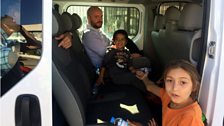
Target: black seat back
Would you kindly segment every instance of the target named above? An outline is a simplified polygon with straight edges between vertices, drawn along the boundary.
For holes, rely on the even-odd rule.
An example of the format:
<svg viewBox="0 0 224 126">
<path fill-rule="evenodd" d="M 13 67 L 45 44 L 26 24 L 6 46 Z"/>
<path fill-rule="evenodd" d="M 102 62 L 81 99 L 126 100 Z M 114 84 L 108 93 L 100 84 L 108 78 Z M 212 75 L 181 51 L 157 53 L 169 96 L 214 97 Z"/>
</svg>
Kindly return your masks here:
<svg viewBox="0 0 224 126">
<path fill-rule="evenodd" d="M 73 24 L 72 32 L 73 34 L 73 43 L 72 50 L 71 52 L 74 57 L 75 58 L 81 62 L 79 63 L 82 63 L 85 69 L 88 76 L 89 80 L 91 84 L 91 86 L 95 83 L 96 79 L 96 70 L 90 59 L 85 50 L 84 46 L 82 45 L 78 30 L 81 27 L 82 23 L 80 16 L 75 13 L 74 12 L 71 16 Z"/>
<path fill-rule="evenodd" d="M 90 92 L 89 81 L 87 77 L 86 79 L 86 74 L 84 69 L 80 63 L 71 56 L 71 50 L 62 48 L 57 46 L 59 42 L 54 37 L 66 31 L 71 31 L 70 26 L 73 26 L 71 25 L 64 25 L 62 20 L 60 16 L 57 12 L 53 11 L 53 27 L 59 27 L 52 30 L 56 30 L 52 32 L 54 36 L 52 39 L 52 48 L 53 54 L 52 52 L 53 65 L 52 70 L 53 90 L 53 94 L 55 98 L 56 102 L 57 102 L 69 125 L 76 126 L 83 126 L 85 123 L 85 111 L 87 104 L 87 100 L 88 100 L 90 96 Z M 67 14 L 61 15 L 63 15 L 63 20 L 72 20 L 69 18 L 64 18 Z M 57 29 L 61 29 L 63 25 L 64 30 L 58 32 Z M 68 23 L 73 21 L 66 21 Z M 67 26 L 69 27 L 64 27 Z"/>
</svg>

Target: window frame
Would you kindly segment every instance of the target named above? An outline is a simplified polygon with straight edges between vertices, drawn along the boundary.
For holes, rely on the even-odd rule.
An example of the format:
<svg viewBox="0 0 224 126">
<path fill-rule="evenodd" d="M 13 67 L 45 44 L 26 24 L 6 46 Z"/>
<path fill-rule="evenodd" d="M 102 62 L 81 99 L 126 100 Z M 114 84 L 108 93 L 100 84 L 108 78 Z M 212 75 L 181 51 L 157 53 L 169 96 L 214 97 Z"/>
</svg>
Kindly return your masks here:
<svg viewBox="0 0 224 126">
<path fill-rule="evenodd" d="M 123 16 L 127 17 L 127 24 L 125 24 L 124 29 L 127 31 L 130 38 L 134 38 L 138 35 L 140 28 L 139 29 L 140 25 L 140 21 L 135 19 L 139 19 L 141 15 L 140 12 L 139 8 L 135 5 L 136 6 L 133 6 L 129 4 L 125 4 L 124 6 L 120 6 L 119 4 L 119 7 L 116 3 L 116 5 L 108 4 L 108 5 L 104 3 L 102 4 L 101 4 L 96 5 L 100 8 L 108 7 L 108 9 L 112 8 L 117 9 L 127 9 L 127 11 L 131 11 L 131 9 L 131 8 L 136 9 L 138 17 L 136 17 L 136 18 L 131 15 L 128 17 L 128 14 L 127 14 Z M 88 7 L 86 8 L 90 7 L 90 5 L 84 4 L 80 4 L 76 2 L 75 1 L 75 5 L 74 3 L 70 3 L 68 6 L 64 6 L 64 7 L 63 11 L 64 10 L 69 13 L 69 11 L 68 11 L 71 6 L 79 6 Z M 130 24 L 131 20 L 134 20 L 132 19 L 136 20 L 137 24 L 136 22 L 137 26 L 138 24 L 136 34 L 130 34 L 131 30 Z M 104 16 L 103 18 L 104 22 L 102 28 L 101 28 L 107 36 L 111 39 L 114 31 L 119 29 L 119 28 L 117 29 L 113 29 L 115 30 L 110 34 L 107 32 L 105 32 L 105 26 L 108 27 L 108 25 L 104 25 L 106 22 Z M 82 28 L 85 25 L 87 24 L 82 24 Z M 129 29 L 125 29 L 125 27 L 126 25 L 126 28 L 130 28 Z M 115 15 L 118 16 L 120 15 Z M 87 21 L 87 16 L 86 19 Z M 129 7 L 130 9 L 128 9 Z"/>
<path fill-rule="evenodd" d="M 32 71 L 26 76 L 22 79 L 2 96 L 0 98 L 1 109 L 0 110 L 1 115 L 5 115 L 0 118 L 1 125 L 6 126 L 15 126 L 16 124 L 15 117 L 16 119 L 16 102 L 18 97 L 22 95 L 29 95 L 36 96 L 39 100 L 41 119 L 40 125 L 50 126 L 53 125 L 52 120 L 52 64 L 52 51 L 51 53 L 52 47 L 51 43 L 52 39 L 52 35 L 51 37 L 52 29 L 52 23 L 51 18 L 49 21 L 49 17 L 52 17 L 52 11 L 50 11 L 52 7 L 52 1 L 50 1 L 42 0 L 42 25 L 43 23 L 42 29 L 43 37 L 42 35 L 43 42 L 42 49 L 42 53 L 40 61 L 33 71 Z M 32 107 L 28 109 L 31 111 L 36 110 L 36 107 Z M 27 107 L 23 107 L 23 110 L 27 110 Z M 28 103 L 26 98 L 24 103 Z M 25 117 L 24 120 L 30 120 Z M 31 101 L 28 105 L 30 105 Z"/>
<path fill-rule="evenodd" d="M 89 2 L 67 2 L 55 1 L 54 3 L 60 4 L 61 8 L 59 8 L 59 12 L 62 13 L 62 12 L 66 12 L 67 7 L 70 5 L 78 5 L 95 6 L 109 6 L 114 7 L 112 6 L 117 7 L 134 7 L 138 9 L 140 13 L 139 22 L 138 32 L 136 36 L 131 39 L 136 43 L 136 44 L 141 51 L 143 48 L 144 32 L 144 27 L 145 15 L 144 17 L 145 13 L 145 6 L 144 6 L 141 4 L 135 4 L 119 3 L 121 4 L 113 3 L 105 3 Z"/>
</svg>

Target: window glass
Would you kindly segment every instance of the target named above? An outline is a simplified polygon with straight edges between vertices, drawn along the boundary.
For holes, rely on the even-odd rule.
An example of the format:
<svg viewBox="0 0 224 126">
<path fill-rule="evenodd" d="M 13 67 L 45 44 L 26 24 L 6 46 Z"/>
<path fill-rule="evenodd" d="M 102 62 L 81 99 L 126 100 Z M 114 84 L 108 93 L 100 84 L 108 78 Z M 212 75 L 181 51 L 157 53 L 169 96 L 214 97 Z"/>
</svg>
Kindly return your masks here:
<svg viewBox="0 0 224 126">
<path fill-rule="evenodd" d="M 139 26 L 139 20 L 140 14 L 138 9 L 133 7 L 118 7 L 103 6 L 99 7 L 101 8 L 103 12 L 103 16 L 104 22 L 102 28 L 102 29 L 109 38 L 112 38 L 113 32 L 116 30 L 121 29 L 125 29 L 128 33 L 129 37 L 132 38 L 136 36 L 138 32 Z M 82 34 L 82 32 L 86 27 L 87 21 L 87 14 L 86 14 L 89 7 L 90 6 L 80 6 L 72 5 L 67 8 L 67 12 L 68 12 L 71 14 L 76 13 L 81 17 L 82 21 L 82 26 L 79 30 Z"/>
<path fill-rule="evenodd" d="M 0 75 L 1 81 L 1 97 L 5 93 L 30 72 L 34 69 L 34 68 L 39 62 L 42 50 L 42 0 L 1 0 L 1 40 L 0 44 L 1 54 L 1 77 Z"/>
</svg>

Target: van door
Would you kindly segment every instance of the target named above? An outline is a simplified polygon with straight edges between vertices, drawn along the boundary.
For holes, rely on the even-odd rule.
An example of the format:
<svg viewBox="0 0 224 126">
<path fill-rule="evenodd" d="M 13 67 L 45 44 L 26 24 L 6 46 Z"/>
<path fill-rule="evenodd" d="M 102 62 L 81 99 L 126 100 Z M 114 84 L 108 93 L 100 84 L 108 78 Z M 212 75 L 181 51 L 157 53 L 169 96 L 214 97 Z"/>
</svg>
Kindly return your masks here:
<svg viewBox="0 0 224 126">
<path fill-rule="evenodd" d="M 11 46 L 3 44 L 5 48 L 6 47 L 14 54 L 12 59 L 16 62 L 8 68 L 6 74 L 1 73 L 1 84 L 0 113 L 1 117 L 0 118 L 1 126 L 29 126 L 33 125 L 38 126 L 52 126 L 52 100 L 51 77 L 51 19 L 48 18 L 52 15 L 51 9 L 52 1 L 36 0 L 1 0 L 1 17 L 10 17 L 10 20 L 13 22 L 21 25 L 19 30 L 15 31 L 10 35 L 5 35 L 6 31 L 3 32 L 3 27 L 1 27 L 1 37 L 5 37 L 3 42 L 3 38 L 1 38 L 1 47 L 4 42 L 12 42 Z M 3 55 L 2 47 L 1 49 L 1 55 Z M 33 36 L 27 39 L 26 36 Z M 25 33 L 25 31 L 20 29 L 27 29 Z M 32 37 L 36 38 L 31 40 Z M 11 56 L 5 55 L 9 57 Z M 2 67 L 1 70 L 2 73 Z"/>
<path fill-rule="evenodd" d="M 223 100 L 224 92 L 223 93 L 224 85 L 224 76 L 223 78 L 224 72 L 224 20 L 224 16 L 222 12 L 224 4 L 224 0 L 219 0 L 211 1 L 207 0 L 209 1 L 206 1 L 207 5 L 205 5 L 206 10 L 205 17 L 207 17 L 208 23 L 206 24 L 208 27 L 208 35 L 204 35 L 206 36 L 207 43 L 206 47 L 207 47 L 203 72 L 201 90 L 199 95 L 199 101 L 203 111 L 206 115 L 207 119 L 207 122 L 209 126 L 219 126 L 223 125 L 224 109 L 223 110 L 224 102 L 224 98 Z M 210 17 L 208 16 L 210 13 Z"/>
</svg>

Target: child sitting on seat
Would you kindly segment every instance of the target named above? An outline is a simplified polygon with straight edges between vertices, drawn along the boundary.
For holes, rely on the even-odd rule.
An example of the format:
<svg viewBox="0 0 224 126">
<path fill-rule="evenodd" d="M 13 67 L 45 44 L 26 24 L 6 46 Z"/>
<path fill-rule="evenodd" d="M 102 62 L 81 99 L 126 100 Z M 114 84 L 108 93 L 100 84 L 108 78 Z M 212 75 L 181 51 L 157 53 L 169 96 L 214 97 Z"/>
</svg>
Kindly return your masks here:
<svg viewBox="0 0 224 126">
<path fill-rule="evenodd" d="M 192 66 L 189 62 L 182 60 L 178 60 L 170 63 L 166 69 L 163 75 L 163 80 L 165 84 L 165 89 L 157 86 L 151 81 L 147 78 L 147 73 L 142 73 L 144 72 L 138 71 L 136 72 L 136 76 L 143 81 L 145 85 L 146 85 L 147 91 L 151 92 L 161 98 L 162 102 L 162 126 L 204 126 L 203 122 L 202 121 L 202 111 L 197 101 L 196 100 L 200 82 L 200 78 L 199 75 L 193 65 Z M 128 121 L 129 122 L 129 126 L 142 126 L 141 124 L 136 122 Z M 153 119 L 149 121 L 148 125 L 151 126 L 157 126 L 157 125 L 154 119 Z"/>
<path fill-rule="evenodd" d="M 99 84 L 104 84 L 104 80 L 103 80 L 106 69 L 107 71 L 107 72 L 112 80 L 113 83 L 116 84 L 132 84 L 143 90 L 145 89 L 144 84 L 140 81 L 135 76 L 136 69 L 132 66 L 132 62 L 131 55 L 129 51 L 125 46 L 128 40 L 128 35 L 126 31 L 124 30 L 116 30 L 113 36 L 113 44 L 115 44 L 107 48 L 107 50 L 103 60 L 99 76 L 96 83 Z"/>
</svg>

